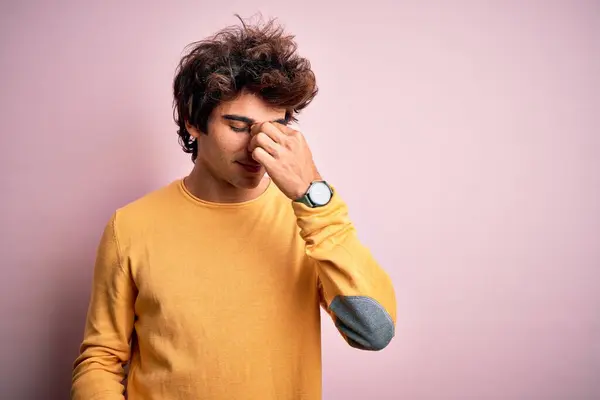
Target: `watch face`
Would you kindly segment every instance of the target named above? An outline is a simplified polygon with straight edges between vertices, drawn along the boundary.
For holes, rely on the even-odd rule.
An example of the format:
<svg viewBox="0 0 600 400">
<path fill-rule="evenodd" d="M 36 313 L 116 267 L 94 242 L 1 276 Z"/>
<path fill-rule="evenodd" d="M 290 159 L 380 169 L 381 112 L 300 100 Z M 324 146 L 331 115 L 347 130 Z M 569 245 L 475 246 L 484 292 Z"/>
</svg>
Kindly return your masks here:
<svg viewBox="0 0 600 400">
<path fill-rule="evenodd" d="M 330 201 L 331 197 L 331 192 L 328 186 L 323 182 L 315 182 L 311 187 L 308 193 L 311 201 L 317 205 L 325 205 Z"/>
</svg>

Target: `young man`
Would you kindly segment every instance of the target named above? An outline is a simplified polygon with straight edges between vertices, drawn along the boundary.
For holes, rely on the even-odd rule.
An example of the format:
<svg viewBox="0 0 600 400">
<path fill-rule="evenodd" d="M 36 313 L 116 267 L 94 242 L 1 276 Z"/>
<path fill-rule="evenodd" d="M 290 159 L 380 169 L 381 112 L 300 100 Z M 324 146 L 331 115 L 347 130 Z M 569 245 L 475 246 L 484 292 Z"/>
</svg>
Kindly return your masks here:
<svg viewBox="0 0 600 400">
<path fill-rule="evenodd" d="M 73 371 L 72 397 L 79 400 L 122 399 L 126 387 L 129 399 L 312 400 L 321 399 L 321 352 L 320 305 L 329 313 L 342 337 L 355 349 L 383 350 L 395 334 L 396 306 L 392 281 L 358 239 L 345 204 L 336 191 L 320 176 L 303 135 L 287 126 L 318 92 L 309 62 L 297 55 L 294 40 L 272 21 L 264 25 L 229 28 L 208 39 L 194 44 L 179 66 L 174 82 L 174 112 L 182 148 L 193 155 L 194 167 L 190 174 L 117 210 L 106 227 L 99 246 L 83 343 Z M 130 363 L 126 383 L 123 365 Z"/>
</svg>

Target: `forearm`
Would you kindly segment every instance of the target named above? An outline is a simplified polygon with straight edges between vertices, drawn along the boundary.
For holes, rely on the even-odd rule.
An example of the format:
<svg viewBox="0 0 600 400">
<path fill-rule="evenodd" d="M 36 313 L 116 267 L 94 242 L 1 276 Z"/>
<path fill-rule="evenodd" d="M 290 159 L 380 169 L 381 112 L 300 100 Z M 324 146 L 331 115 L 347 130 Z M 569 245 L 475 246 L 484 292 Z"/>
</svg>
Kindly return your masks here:
<svg viewBox="0 0 600 400">
<path fill-rule="evenodd" d="M 94 335 L 86 335 L 86 339 L 83 342 L 79 356 L 76 360 L 74 365 L 72 391 L 71 392 L 72 399 L 82 399 L 123 400 L 125 372 L 123 365 L 129 358 L 129 349 L 118 344 L 118 342 L 106 344 L 101 343 L 103 339 Z"/>
<path fill-rule="evenodd" d="M 294 202 L 293 206 L 296 213 L 302 236 L 306 243 L 306 253 L 313 262 L 317 271 L 322 302 L 335 322 L 338 329 L 351 346 L 367 350 L 379 350 L 387 346 L 394 335 L 396 318 L 396 304 L 394 288 L 388 274 L 382 269 L 369 250 L 358 239 L 356 230 L 349 217 L 345 204 L 335 192 L 331 202 L 326 206 L 312 209 Z"/>
<path fill-rule="evenodd" d="M 80 353 L 74 364 L 71 395 L 72 399 L 80 400 L 123 400 L 125 371 L 123 367 L 130 359 L 130 348 L 129 344 L 133 328 L 134 314 L 134 303 L 137 292 L 128 270 L 122 266 L 114 217 L 106 228 L 99 247 L 94 273 L 90 302 L 87 315 L 84 336 L 80 349 Z"/>
<path fill-rule="evenodd" d="M 71 399 L 76 400 L 124 400 L 124 385 L 125 373 L 120 363 L 112 357 L 82 354 L 77 361 L 73 376 L 73 382 L 71 392 Z"/>
</svg>

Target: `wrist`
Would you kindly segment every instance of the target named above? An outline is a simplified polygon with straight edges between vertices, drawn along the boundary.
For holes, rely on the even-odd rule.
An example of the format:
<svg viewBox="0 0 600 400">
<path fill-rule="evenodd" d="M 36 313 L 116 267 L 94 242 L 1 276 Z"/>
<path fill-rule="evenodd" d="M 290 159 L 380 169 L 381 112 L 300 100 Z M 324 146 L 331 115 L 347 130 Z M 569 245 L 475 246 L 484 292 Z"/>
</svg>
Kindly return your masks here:
<svg viewBox="0 0 600 400">
<path fill-rule="evenodd" d="M 331 201 L 333 194 L 333 190 L 330 185 L 326 182 L 322 180 L 315 180 L 310 183 L 304 193 L 296 198 L 294 201 L 300 203 L 302 203 L 311 208 L 320 207 L 327 205 Z"/>
<path fill-rule="evenodd" d="M 296 190 L 292 192 L 292 200 L 296 200 L 306 195 L 311 186 L 313 182 L 317 181 L 321 181 L 322 179 L 319 173 L 315 173 L 315 174 L 311 180 L 307 182 L 305 181 L 301 183 L 297 186 Z"/>
<path fill-rule="evenodd" d="M 292 193 L 291 200 L 296 201 L 305 195 L 309 189 L 312 182 L 312 181 L 307 184 L 302 184 L 297 187 Z"/>
</svg>

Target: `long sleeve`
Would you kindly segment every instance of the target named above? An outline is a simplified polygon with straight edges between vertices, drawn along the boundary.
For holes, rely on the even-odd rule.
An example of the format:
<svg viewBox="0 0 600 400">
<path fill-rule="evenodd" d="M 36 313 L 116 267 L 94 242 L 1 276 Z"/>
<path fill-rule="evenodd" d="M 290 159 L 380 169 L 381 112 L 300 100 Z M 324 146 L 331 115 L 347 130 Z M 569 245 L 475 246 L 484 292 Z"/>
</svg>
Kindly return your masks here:
<svg viewBox="0 0 600 400">
<path fill-rule="evenodd" d="M 125 377 L 123 365 L 129 360 L 130 354 L 129 342 L 132 333 L 134 318 L 134 305 L 136 290 L 130 275 L 122 263 L 116 229 L 116 213 L 104 230 L 98 249 L 94 271 L 93 282 L 83 341 L 80 348 L 80 354 L 74 364 L 71 394 L 73 400 L 122 400 L 124 389 L 123 381 Z"/>
<path fill-rule="evenodd" d="M 364 350 L 380 350 L 386 347 L 395 335 L 396 315 L 396 302 L 394 288 L 388 275 L 380 266 L 371 253 L 358 239 L 356 230 L 349 217 L 347 207 L 335 190 L 332 199 L 325 207 L 311 208 L 297 202 L 292 203 L 301 235 L 306 243 L 306 253 L 316 266 L 318 279 L 317 283 L 322 305 L 332 318 L 338 330 L 350 346 Z"/>
</svg>

